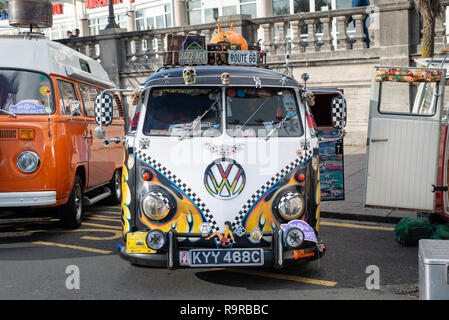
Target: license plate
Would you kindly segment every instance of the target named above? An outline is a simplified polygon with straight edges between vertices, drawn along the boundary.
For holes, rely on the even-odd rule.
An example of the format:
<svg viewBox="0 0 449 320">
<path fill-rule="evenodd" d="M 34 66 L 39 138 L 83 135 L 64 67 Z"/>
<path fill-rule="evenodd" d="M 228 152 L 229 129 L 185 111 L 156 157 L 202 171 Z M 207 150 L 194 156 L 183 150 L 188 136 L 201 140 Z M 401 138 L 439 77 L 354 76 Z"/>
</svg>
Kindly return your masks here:
<svg viewBox="0 0 449 320">
<path fill-rule="evenodd" d="M 189 65 L 193 64 L 198 65 L 207 64 L 208 60 L 208 55 L 207 51 L 203 50 L 183 50 L 179 51 L 179 64 L 182 65 Z"/>
<path fill-rule="evenodd" d="M 224 266 L 247 266 L 251 265 L 256 266 L 260 266 L 264 264 L 264 260 L 263 249 L 259 248 L 243 249 L 245 248 L 239 248 L 235 249 L 195 249 L 189 250 L 189 264 L 191 267 Z"/>
<path fill-rule="evenodd" d="M 149 248 L 146 244 L 146 237 L 147 233 L 145 232 L 138 232 L 136 233 L 129 233 L 127 236 L 127 243 L 126 248 L 128 253 L 155 253 L 156 251 Z"/>
<path fill-rule="evenodd" d="M 257 53 L 256 51 L 248 51 L 236 50 L 232 51 L 233 50 L 229 51 L 229 64 L 242 65 L 256 65 L 258 60 Z"/>
</svg>

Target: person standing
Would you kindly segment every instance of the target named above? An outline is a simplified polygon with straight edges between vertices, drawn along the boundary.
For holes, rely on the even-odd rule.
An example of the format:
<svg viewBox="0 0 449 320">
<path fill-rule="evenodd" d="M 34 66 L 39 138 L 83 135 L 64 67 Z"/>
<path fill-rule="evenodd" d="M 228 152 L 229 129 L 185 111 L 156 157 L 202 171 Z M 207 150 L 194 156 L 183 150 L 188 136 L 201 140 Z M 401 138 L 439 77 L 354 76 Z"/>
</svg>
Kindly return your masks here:
<svg viewBox="0 0 449 320">
<path fill-rule="evenodd" d="M 363 21 L 363 31 L 366 37 L 365 38 L 363 41 L 366 42 L 368 49 L 370 46 L 370 41 L 369 34 L 366 22 L 369 16 L 370 15 L 366 15 Z M 368 0 L 352 0 L 352 5 L 353 9 L 355 7 L 370 6 L 370 1 Z M 355 20 L 354 20 L 351 15 L 348 20 L 348 24 L 352 22 L 354 22 L 354 27 L 355 25 Z"/>
</svg>

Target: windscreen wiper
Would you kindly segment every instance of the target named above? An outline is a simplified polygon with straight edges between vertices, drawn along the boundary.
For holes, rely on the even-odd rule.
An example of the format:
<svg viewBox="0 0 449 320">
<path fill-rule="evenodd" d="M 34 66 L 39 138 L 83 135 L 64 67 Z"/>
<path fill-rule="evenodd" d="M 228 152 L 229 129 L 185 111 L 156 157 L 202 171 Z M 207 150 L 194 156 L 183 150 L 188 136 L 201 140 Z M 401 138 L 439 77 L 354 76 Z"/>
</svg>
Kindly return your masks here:
<svg viewBox="0 0 449 320">
<path fill-rule="evenodd" d="M 0 112 L 1 111 L 5 113 L 14 117 L 15 118 L 17 118 L 17 115 L 16 114 L 6 110 L 0 108 Z"/>
<path fill-rule="evenodd" d="M 268 100 L 269 99 L 265 99 L 265 100 L 251 116 L 246 120 L 240 128 L 238 128 L 237 133 L 236 131 L 233 135 L 233 137 L 236 137 L 236 135 L 241 132 L 242 132 L 243 128 L 249 121 L 263 106 Z"/>
<path fill-rule="evenodd" d="M 265 136 L 265 140 L 269 140 L 270 136 L 277 130 L 282 129 L 280 128 L 284 127 L 285 122 L 293 116 L 291 114 L 287 114 L 284 118 L 283 117 L 275 127 Z"/>
<path fill-rule="evenodd" d="M 218 100 L 212 104 L 210 108 L 209 108 L 201 115 L 200 115 L 194 119 L 189 127 L 183 132 L 179 138 L 179 140 L 183 140 L 187 135 L 190 131 L 194 130 L 200 123 L 202 118 L 218 103 Z"/>
</svg>

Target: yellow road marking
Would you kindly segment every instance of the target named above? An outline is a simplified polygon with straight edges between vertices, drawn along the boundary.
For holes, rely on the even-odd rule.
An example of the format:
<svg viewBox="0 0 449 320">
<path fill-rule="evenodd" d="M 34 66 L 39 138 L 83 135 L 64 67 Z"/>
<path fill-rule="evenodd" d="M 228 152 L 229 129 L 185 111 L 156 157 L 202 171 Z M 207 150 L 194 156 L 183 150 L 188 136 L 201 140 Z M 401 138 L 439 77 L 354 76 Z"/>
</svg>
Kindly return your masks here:
<svg viewBox="0 0 449 320">
<path fill-rule="evenodd" d="M 243 269 L 238 269 L 216 268 L 213 270 L 220 270 L 246 274 L 259 276 L 277 279 L 294 281 L 325 286 L 332 287 L 338 284 L 337 282 L 321 280 L 290 275 L 270 273 L 269 272 L 249 270 Z"/>
<path fill-rule="evenodd" d="M 365 229 L 377 230 L 392 231 L 395 229 L 392 227 L 373 226 L 365 225 L 353 224 L 347 223 L 327 222 L 321 221 L 320 224 L 321 225 L 333 226 L 340 227 L 352 228 Z"/>
<path fill-rule="evenodd" d="M 115 234 L 112 236 L 105 237 L 91 236 L 86 236 L 80 237 L 81 239 L 92 240 L 111 240 L 118 239 L 123 236 L 122 235 L 121 228 L 120 230 L 104 229 L 77 229 L 73 230 L 64 230 L 50 231 L 53 232 L 69 233 L 74 232 L 103 232 Z"/>
<path fill-rule="evenodd" d="M 122 227 L 115 226 L 111 226 L 102 224 L 91 223 L 87 222 L 83 222 L 82 225 L 95 226 L 93 227 L 107 228 L 117 230 L 122 230 Z"/>
<path fill-rule="evenodd" d="M 87 213 L 93 215 L 98 215 L 98 214 L 102 215 L 106 215 L 111 216 L 111 215 L 116 216 L 120 216 L 121 214 L 121 212 L 105 211 L 91 211 Z"/>
<path fill-rule="evenodd" d="M 68 248 L 86 251 L 97 253 L 107 254 L 111 254 L 113 252 L 112 251 L 97 249 L 93 248 L 85 247 L 70 245 L 63 244 L 51 242 L 37 241 L 35 242 L 31 242 L 34 244 L 51 246 L 55 246 L 59 247 Z"/>
<path fill-rule="evenodd" d="M 115 218 L 103 217 L 92 216 L 88 216 L 87 218 L 86 216 L 86 220 L 102 220 L 106 221 L 119 222 L 121 221 L 120 217 Z"/>
</svg>

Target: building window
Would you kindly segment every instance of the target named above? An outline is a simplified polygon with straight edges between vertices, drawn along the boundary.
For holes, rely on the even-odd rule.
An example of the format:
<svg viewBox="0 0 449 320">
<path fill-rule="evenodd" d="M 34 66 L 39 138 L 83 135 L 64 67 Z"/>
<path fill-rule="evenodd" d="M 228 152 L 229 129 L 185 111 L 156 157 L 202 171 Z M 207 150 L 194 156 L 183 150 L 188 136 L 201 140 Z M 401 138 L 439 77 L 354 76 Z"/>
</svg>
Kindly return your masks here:
<svg viewBox="0 0 449 320">
<path fill-rule="evenodd" d="M 310 0 L 295 0 L 293 1 L 294 13 L 309 12 L 310 12 Z"/>
<path fill-rule="evenodd" d="M 240 13 L 242 14 L 246 14 L 251 15 L 251 18 L 257 18 L 257 8 L 256 1 L 252 0 L 240 0 Z"/>
<path fill-rule="evenodd" d="M 188 24 L 193 25 L 202 23 L 202 13 L 201 8 L 202 10 L 201 0 L 191 0 L 186 2 Z"/>
<path fill-rule="evenodd" d="M 154 7 L 138 10 L 136 12 L 136 30 L 149 30 L 157 28 L 165 28 L 170 27 L 174 24 L 172 22 L 171 5 L 166 5 L 162 6 Z"/>
<path fill-rule="evenodd" d="M 281 15 L 290 14 L 290 1 L 288 0 L 272 0 L 272 4 L 273 14 L 275 16 Z"/>
<path fill-rule="evenodd" d="M 98 35 L 102 29 L 103 30 L 106 27 L 107 23 L 107 17 L 102 17 L 98 18 L 95 18 L 89 19 L 88 23 L 89 27 L 89 35 Z"/>
</svg>

